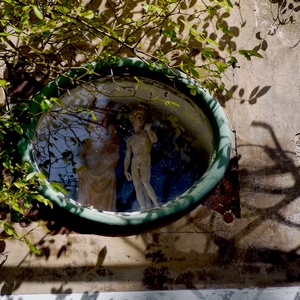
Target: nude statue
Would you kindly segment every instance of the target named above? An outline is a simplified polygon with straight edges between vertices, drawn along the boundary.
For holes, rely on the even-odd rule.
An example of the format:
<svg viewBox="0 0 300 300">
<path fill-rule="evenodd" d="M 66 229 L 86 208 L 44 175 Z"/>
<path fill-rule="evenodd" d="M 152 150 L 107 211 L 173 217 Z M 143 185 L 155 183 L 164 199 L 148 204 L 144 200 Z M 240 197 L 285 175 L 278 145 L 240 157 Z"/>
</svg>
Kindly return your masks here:
<svg viewBox="0 0 300 300">
<path fill-rule="evenodd" d="M 134 135 L 128 138 L 125 158 L 124 163 L 124 173 L 128 181 L 133 181 L 136 193 L 136 196 L 142 210 L 148 209 L 147 196 L 149 197 L 155 206 L 159 206 L 156 195 L 150 183 L 151 175 L 151 153 L 152 144 L 158 141 L 157 135 L 151 128 L 151 124 L 145 124 L 146 118 L 146 111 L 142 108 L 138 108 L 131 111 L 129 118 L 134 130 Z M 128 170 L 131 164 L 131 175 Z"/>
</svg>

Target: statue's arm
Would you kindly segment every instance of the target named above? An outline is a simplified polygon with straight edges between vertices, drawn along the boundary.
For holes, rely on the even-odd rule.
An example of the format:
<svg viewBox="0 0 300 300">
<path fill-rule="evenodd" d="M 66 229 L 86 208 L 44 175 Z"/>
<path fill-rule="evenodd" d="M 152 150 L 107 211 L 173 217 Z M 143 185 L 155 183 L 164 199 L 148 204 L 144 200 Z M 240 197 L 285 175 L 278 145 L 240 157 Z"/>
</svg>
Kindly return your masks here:
<svg viewBox="0 0 300 300">
<path fill-rule="evenodd" d="M 146 124 L 144 128 L 148 135 L 149 140 L 153 143 L 157 142 L 158 140 L 158 138 L 156 134 L 151 128 L 151 125 L 153 124 Z"/>
<path fill-rule="evenodd" d="M 86 155 L 83 149 L 82 150 L 82 151 L 77 158 L 76 163 L 76 172 L 82 171 L 86 169 L 85 158 Z"/>
<path fill-rule="evenodd" d="M 127 146 L 125 155 L 124 164 L 124 173 L 127 179 L 127 180 L 131 181 L 132 179 L 132 178 L 129 172 L 128 171 L 130 165 L 132 152 L 131 149 L 130 145 L 129 145 L 127 141 Z"/>
</svg>

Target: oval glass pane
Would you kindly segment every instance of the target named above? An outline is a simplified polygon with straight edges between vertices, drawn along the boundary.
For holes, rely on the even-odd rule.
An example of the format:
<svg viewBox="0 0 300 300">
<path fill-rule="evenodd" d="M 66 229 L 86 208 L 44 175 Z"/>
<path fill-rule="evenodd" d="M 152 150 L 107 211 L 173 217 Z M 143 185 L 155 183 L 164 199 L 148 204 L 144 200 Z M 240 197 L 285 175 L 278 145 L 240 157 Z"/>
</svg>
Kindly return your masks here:
<svg viewBox="0 0 300 300">
<path fill-rule="evenodd" d="M 67 94 L 61 97 L 62 105 L 56 105 L 47 113 L 41 117 L 36 127 L 33 143 L 33 155 L 39 170 L 45 174 L 49 182 L 60 185 L 65 196 L 76 201 L 82 205 L 102 211 L 119 212 L 127 212 L 146 211 L 169 203 L 190 189 L 206 171 L 214 154 L 214 141 L 211 127 L 203 111 L 187 97 L 169 86 L 146 78 L 119 77 L 113 79 L 99 79 L 74 88 Z"/>
</svg>

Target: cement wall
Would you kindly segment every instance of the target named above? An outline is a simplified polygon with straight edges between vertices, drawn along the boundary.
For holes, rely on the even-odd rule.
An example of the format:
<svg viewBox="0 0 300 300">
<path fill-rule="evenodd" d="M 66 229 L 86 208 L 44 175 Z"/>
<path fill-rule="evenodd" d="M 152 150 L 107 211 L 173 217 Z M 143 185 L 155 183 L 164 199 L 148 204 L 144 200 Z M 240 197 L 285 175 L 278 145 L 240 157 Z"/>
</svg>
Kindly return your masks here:
<svg viewBox="0 0 300 300">
<path fill-rule="evenodd" d="M 245 0 L 235 2 L 229 22 L 237 28 L 233 41 L 238 49 L 260 49 L 264 59 L 254 58 L 249 62 L 240 56 L 237 67 L 226 74 L 227 86 L 233 91 L 233 98 L 229 100 L 224 96 L 219 98 L 229 118 L 236 135 L 240 182 L 240 204 L 241 215 L 229 223 L 224 222 L 222 214 L 201 205 L 189 214 L 167 226 L 136 235 L 119 237 L 108 237 L 88 234 L 62 233 L 51 235 L 38 228 L 30 235 L 43 250 L 43 256 L 31 255 L 23 243 L 13 240 L 0 242 L 0 295 L 36 293 L 99 293 L 103 292 L 216 288 L 236 288 L 298 286 L 300 279 L 300 237 L 299 233 L 300 215 L 298 141 L 293 138 L 300 130 L 298 111 L 300 107 L 300 42 L 300 14 L 298 1 Z M 282 18 L 288 19 L 285 25 Z"/>
</svg>

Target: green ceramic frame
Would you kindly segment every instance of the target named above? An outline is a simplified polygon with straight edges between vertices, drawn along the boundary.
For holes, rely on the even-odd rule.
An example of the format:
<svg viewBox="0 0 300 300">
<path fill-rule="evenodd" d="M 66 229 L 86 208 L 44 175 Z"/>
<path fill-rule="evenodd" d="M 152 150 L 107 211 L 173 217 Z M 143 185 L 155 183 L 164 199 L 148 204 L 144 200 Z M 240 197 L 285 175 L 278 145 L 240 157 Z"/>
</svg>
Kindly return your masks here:
<svg viewBox="0 0 300 300">
<path fill-rule="evenodd" d="M 161 224 L 182 216 L 203 202 L 208 195 L 222 178 L 228 166 L 231 154 L 232 140 L 232 132 L 227 118 L 219 102 L 197 83 L 190 79 L 180 71 L 158 66 L 150 68 L 147 63 L 137 59 L 122 58 L 108 62 L 96 62 L 71 70 L 45 86 L 32 102 L 31 112 L 38 115 L 41 111 L 39 103 L 46 98 L 62 96 L 60 91 L 76 87 L 74 81 L 79 80 L 88 81 L 103 77 L 110 76 L 112 71 L 115 76 L 129 75 L 151 79 L 168 85 L 189 97 L 205 114 L 211 126 L 214 143 L 214 149 L 211 161 L 204 175 L 182 195 L 160 207 L 145 211 L 131 213 L 103 212 L 83 206 L 73 200 L 66 197 L 61 193 L 53 191 L 48 182 L 40 186 L 40 192 L 58 206 L 65 210 L 65 214 L 72 216 L 78 221 L 90 223 L 95 227 L 104 230 L 135 231 L 145 226 Z M 32 171 L 39 171 L 33 158 L 31 142 L 39 117 L 32 117 L 29 122 L 24 123 L 25 134 L 18 143 L 18 149 L 23 161 L 28 161 L 32 167 Z M 197 96 L 192 96 L 189 90 L 192 84 L 197 90 Z"/>
</svg>

